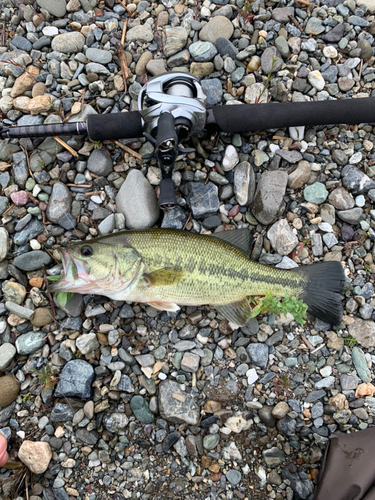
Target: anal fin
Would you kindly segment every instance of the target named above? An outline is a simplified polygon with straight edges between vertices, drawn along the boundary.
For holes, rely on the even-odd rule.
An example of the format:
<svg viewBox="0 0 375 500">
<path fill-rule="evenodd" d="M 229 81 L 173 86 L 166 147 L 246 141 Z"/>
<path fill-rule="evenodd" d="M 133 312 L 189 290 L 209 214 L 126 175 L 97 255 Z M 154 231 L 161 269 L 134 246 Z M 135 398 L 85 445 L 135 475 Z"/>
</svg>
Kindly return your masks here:
<svg viewBox="0 0 375 500">
<path fill-rule="evenodd" d="M 163 302 L 159 301 L 151 301 L 153 302 L 148 302 L 148 304 L 156 309 L 164 311 L 176 312 L 180 309 L 178 305 L 174 303 Z"/>
<path fill-rule="evenodd" d="M 251 318 L 251 308 L 249 302 L 250 301 L 246 298 L 239 301 L 223 305 L 218 306 L 214 306 L 221 315 L 229 321 L 239 326 L 244 326 Z"/>
</svg>

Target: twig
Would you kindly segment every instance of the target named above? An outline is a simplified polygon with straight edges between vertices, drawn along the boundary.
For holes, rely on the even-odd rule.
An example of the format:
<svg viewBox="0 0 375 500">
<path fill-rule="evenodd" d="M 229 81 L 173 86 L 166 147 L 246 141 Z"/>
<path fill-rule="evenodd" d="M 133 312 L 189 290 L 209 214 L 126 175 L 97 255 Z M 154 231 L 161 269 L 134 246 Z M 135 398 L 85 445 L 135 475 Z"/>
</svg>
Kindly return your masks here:
<svg viewBox="0 0 375 500">
<path fill-rule="evenodd" d="M 43 278 L 44 283 L 47 296 L 49 300 L 50 304 L 52 317 L 54 322 L 54 327 L 57 328 L 57 325 L 56 316 L 54 304 L 52 296 L 49 290 L 48 289 L 48 283 L 45 266 L 46 265 L 42 264 Z"/>
<path fill-rule="evenodd" d="M 44 248 L 44 252 L 45 250 L 55 262 L 59 265 L 61 265 L 61 264 L 53 255 L 49 250 L 50 249 Z"/>
<path fill-rule="evenodd" d="M 302 32 L 303 32 L 303 29 L 302 28 L 298 22 L 294 17 L 295 16 L 290 15 L 288 16 L 296 27 Z"/>
<path fill-rule="evenodd" d="M 182 230 L 186 230 L 185 229 L 190 220 L 191 216 L 191 212 L 190 212 L 187 220 L 182 229 Z"/>
<path fill-rule="evenodd" d="M 122 34 L 121 40 L 121 44 L 122 46 L 124 45 L 126 32 L 127 26 L 127 20 L 128 19 L 124 20 L 124 24 Z"/>
<path fill-rule="evenodd" d="M 15 206 L 15 204 L 12 204 L 2 215 L 2 217 L 6 216 Z"/>
<path fill-rule="evenodd" d="M 131 155 L 135 157 L 137 159 L 142 160 L 142 156 L 138 153 L 133 150 L 127 146 L 123 145 L 123 144 L 116 140 L 113 141 L 113 142 L 122 149 L 127 152 Z"/>
<path fill-rule="evenodd" d="M 129 71 L 127 63 L 124 49 L 122 45 L 118 43 L 117 45 L 117 49 L 115 53 L 117 56 L 119 60 L 123 79 L 124 85 L 124 91 L 127 92 L 127 79 L 129 76 Z"/>
<path fill-rule="evenodd" d="M 28 482 L 27 478 L 28 479 L 26 476 L 27 476 L 26 474 L 25 478 L 26 495 L 26 500 L 29 500 L 28 486 Z"/>
<path fill-rule="evenodd" d="M 21 148 L 24 153 L 25 153 L 26 157 L 27 164 L 30 176 L 34 179 L 34 176 L 31 170 L 30 165 L 28 154 L 25 148 L 21 145 L 20 146 Z"/>
<path fill-rule="evenodd" d="M 8 164 L 4 162 L 0 162 L 0 171 L 1 171 L 5 170 L 11 166 L 11 164 Z"/>
<path fill-rule="evenodd" d="M 298 2 L 308 6 L 312 6 L 316 7 L 316 4 L 314 4 L 310 2 L 307 0 L 295 0 Z"/>
<path fill-rule="evenodd" d="M 325 347 L 325 343 L 321 345 L 314 350 L 313 351 L 312 350 L 310 354 L 314 354 L 315 353 L 324 347 Z"/>
<path fill-rule="evenodd" d="M 86 196 L 91 196 L 98 195 L 103 192 L 101 191 L 90 191 L 92 192 L 87 192 L 83 194 Z"/>
<path fill-rule="evenodd" d="M 305 345 L 311 350 L 315 349 L 314 348 L 314 346 L 310 343 L 306 337 L 302 335 L 302 338 Z"/>
<path fill-rule="evenodd" d="M 66 184 L 66 186 L 71 187 L 77 187 L 90 188 L 93 186 L 90 184 Z"/>
<path fill-rule="evenodd" d="M 77 157 L 79 156 L 77 152 L 61 139 L 59 137 L 55 136 L 53 138 L 68 151 L 75 157 Z"/>
</svg>

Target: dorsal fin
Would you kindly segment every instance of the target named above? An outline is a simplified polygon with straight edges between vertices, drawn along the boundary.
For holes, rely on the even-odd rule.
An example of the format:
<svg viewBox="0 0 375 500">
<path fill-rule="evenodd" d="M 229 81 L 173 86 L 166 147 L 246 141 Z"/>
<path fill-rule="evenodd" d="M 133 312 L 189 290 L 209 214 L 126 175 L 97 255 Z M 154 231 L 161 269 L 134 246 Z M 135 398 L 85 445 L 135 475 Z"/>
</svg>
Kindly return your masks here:
<svg viewBox="0 0 375 500">
<path fill-rule="evenodd" d="M 212 236 L 223 240 L 235 246 L 244 252 L 248 257 L 254 242 L 254 239 L 249 229 L 245 228 L 240 228 L 242 229 L 237 229 L 218 232 L 211 235 Z"/>
</svg>

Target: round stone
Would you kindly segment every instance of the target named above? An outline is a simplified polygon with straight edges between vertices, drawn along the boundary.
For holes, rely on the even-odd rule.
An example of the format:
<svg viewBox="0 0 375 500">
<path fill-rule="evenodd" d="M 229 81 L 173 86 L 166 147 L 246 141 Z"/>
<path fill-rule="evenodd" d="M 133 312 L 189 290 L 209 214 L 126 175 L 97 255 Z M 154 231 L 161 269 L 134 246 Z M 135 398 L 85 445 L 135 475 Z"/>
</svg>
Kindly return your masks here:
<svg viewBox="0 0 375 500">
<path fill-rule="evenodd" d="M 338 54 L 338 53 L 335 47 L 331 46 L 325 46 L 323 50 L 324 56 L 328 58 L 336 58 Z"/>
<path fill-rule="evenodd" d="M 231 484 L 235 486 L 240 482 L 242 477 L 240 472 L 239 471 L 234 469 L 230 469 L 226 474 L 226 478 L 229 482 Z"/>
<path fill-rule="evenodd" d="M 215 449 L 219 441 L 220 437 L 218 434 L 207 434 L 203 439 L 203 447 L 208 450 L 212 450 Z"/>
</svg>

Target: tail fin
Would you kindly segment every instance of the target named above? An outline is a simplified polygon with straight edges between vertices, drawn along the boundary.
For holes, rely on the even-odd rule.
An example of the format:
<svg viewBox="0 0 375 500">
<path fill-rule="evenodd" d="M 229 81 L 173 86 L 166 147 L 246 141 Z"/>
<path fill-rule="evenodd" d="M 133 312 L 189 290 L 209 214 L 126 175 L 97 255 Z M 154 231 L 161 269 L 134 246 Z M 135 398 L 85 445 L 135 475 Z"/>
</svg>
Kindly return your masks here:
<svg viewBox="0 0 375 500">
<path fill-rule="evenodd" d="M 324 262 L 296 268 L 295 272 L 300 273 L 304 278 L 305 284 L 303 293 L 299 296 L 308 306 L 308 312 L 320 319 L 332 325 L 339 325 L 342 320 L 342 297 L 340 296 L 345 280 L 345 275 L 342 266 L 339 262 L 333 261 L 331 262 Z"/>
</svg>

